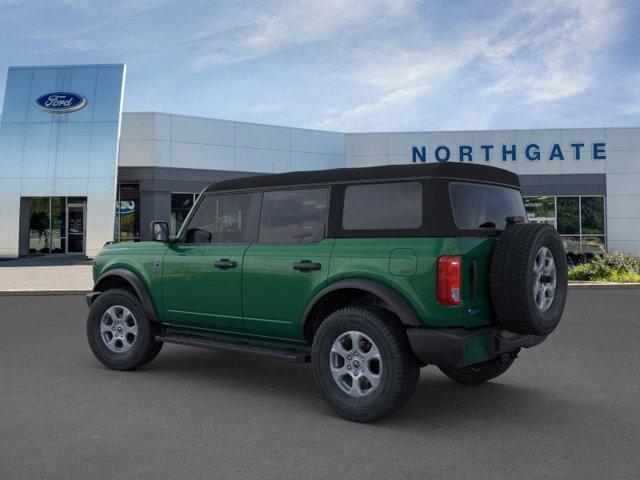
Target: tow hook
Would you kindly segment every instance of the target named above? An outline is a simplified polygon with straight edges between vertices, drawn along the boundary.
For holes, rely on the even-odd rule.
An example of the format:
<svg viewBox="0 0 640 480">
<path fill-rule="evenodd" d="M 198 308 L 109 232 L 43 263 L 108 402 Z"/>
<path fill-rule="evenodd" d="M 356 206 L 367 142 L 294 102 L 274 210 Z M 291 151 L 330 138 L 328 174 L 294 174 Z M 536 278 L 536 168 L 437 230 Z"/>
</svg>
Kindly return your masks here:
<svg viewBox="0 0 640 480">
<path fill-rule="evenodd" d="M 499 357 L 501 363 L 505 363 L 509 361 L 510 360 L 515 360 L 518 356 L 518 354 L 521 348 L 517 348 L 517 349 L 501 354 Z"/>
</svg>

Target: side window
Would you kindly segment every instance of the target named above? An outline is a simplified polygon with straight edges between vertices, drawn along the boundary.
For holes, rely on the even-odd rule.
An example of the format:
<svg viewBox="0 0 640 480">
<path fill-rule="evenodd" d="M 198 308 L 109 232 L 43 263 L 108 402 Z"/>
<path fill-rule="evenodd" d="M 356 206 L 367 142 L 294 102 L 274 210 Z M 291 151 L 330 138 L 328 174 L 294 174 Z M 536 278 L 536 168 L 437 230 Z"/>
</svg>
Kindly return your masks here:
<svg viewBox="0 0 640 480">
<path fill-rule="evenodd" d="M 316 189 L 309 189 L 274 191 L 264 192 L 263 198 L 258 240 L 261 243 L 314 243 L 322 240 L 324 236 L 327 213 L 328 193 L 328 188 L 318 188 Z"/>
<path fill-rule="evenodd" d="M 415 182 L 399 182 L 397 183 L 365 184 L 348 186 L 345 191 L 343 214 L 343 229 L 348 230 L 410 229 L 421 228 L 423 215 L 422 208 L 422 184 Z"/>
<path fill-rule="evenodd" d="M 246 227 L 252 201 L 252 194 L 237 194 L 215 195 L 204 197 L 194 213 L 185 232 L 184 243 L 215 243 L 241 243 L 245 242 Z"/>
</svg>

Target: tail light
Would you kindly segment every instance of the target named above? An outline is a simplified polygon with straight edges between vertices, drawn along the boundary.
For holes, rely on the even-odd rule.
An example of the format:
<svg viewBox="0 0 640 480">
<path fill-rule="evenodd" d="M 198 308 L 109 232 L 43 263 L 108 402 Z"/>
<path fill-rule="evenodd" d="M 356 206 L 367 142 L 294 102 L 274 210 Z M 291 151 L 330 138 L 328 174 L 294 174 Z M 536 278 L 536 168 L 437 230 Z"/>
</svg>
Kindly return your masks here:
<svg viewBox="0 0 640 480">
<path fill-rule="evenodd" d="M 446 306 L 452 306 L 459 305 L 461 300 L 461 257 L 457 256 L 441 256 L 438 260 L 438 272 L 437 295 L 439 303 Z"/>
</svg>

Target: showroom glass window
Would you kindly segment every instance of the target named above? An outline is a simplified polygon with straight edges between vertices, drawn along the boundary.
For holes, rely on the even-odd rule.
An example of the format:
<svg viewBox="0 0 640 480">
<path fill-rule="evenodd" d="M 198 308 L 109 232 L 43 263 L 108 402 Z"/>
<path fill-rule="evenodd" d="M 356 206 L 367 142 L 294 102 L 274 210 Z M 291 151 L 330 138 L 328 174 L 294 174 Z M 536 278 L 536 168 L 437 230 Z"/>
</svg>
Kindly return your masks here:
<svg viewBox="0 0 640 480">
<path fill-rule="evenodd" d="M 28 238 L 30 255 L 40 255 L 74 253 L 84 253 L 85 225 L 86 197 L 32 197 L 27 199 L 29 223 L 29 231 Z M 80 214 L 79 219 L 74 218 L 72 214 L 75 208 Z M 70 244 L 70 239 L 76 243 Z"/>
<path fill-rule="evenodd" d="M 117 194 L 115 228 L 114 236 L 116 241 L 121 242 L 131 242 L 140 241 L 140 196 L 138 184 L 119 184 Z"/>
<path fill-rule="evenodd" d="M 189 212 L 195 203 L 199 195 L 195 193 L 171 193 L 171 212 L 170 231 L 170 235 L 176 236 L 185 220 Z"/>
<path fill-rule="evenodd" d="M 46 254 L 50 253 L 51 239 L 50 210 L 50 197 L 37 197 L 29 199 L 29 250 L 30 254 Z"/>
<path fill-rule="evenodd" d="M 184 234 L 184 243 L 204 244 L 209 243 L 219 244 L 232 243 L 245 243 L 246 226 L 249 216 L 253 194 L 242 194 L 209 195 L 203 198 L 191 218 Z"/>
<path fill-rule="evenodd" d="M 324 238 L 327 217 L 328 195 L 329 189 L 325 188 L 287 190 L 264 192 L 263 197 L 258 239 L 259 243 L 316 243 Z"/>
<path fill-rule="evenodd" d="M 51 197 L 51 253 L 65 253 L 66 251 L 67 232 L 66 225 L 66 199 L 63 197 Z M 79 203 L 86 202 L 85 198 L 82 198 Z"/>
<path fill-rule="evenodd" d="M 550 196 L 539 196 L 535 197 L 523 197 L 524 203 L 527 216 L 529 221 L 535 223 L 542 223 L 549 224 L 555 227 L 556 223 L 556 197 Z"/>
<path fill-rule="evenodd" d="M 583 253 L 599 253 L 605 251 L 605 201 L 603 196 L 532 196 L 524 198 L 528 218 L 530 222 L 548 223 L 557 228 L 562 238 L 565 248 L 568 253 L 578 254 Z"/>
<path fill-rule="evenodd" d="M 395 183 L 368 184 L 348 186 L 345 190 L 343 213 L 343 229 L 348 230 L 410 229 L 420 228 L 422 224 L 422 184 L 415 182 L 399 182 Z"/>
</svg>

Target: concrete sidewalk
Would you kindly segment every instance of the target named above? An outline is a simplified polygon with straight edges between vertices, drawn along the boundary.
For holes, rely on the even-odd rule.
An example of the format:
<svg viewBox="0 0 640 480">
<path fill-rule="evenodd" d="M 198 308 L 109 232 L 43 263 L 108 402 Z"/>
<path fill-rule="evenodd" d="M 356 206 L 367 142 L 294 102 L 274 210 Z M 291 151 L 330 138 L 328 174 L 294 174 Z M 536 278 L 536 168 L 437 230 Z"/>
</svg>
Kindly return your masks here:
<svg viewBox="0 0 640 480">
<path fill-rule="evenodd" d="M 78 258 L 61 257 L 63 258 L 28 258 L 0 262 L 0 295 L 15 294 L 69 294 L 89 291 L 93 288 L 92 267 L 88 262 L 79 262 Z"/>
</svg>

